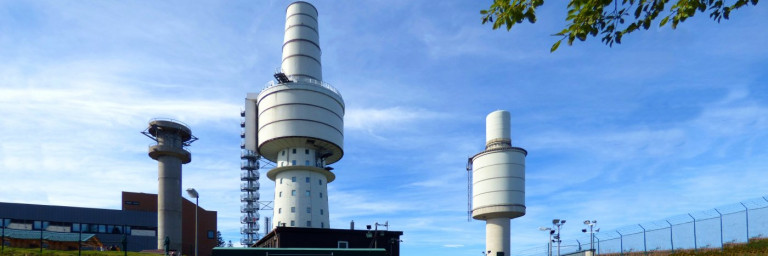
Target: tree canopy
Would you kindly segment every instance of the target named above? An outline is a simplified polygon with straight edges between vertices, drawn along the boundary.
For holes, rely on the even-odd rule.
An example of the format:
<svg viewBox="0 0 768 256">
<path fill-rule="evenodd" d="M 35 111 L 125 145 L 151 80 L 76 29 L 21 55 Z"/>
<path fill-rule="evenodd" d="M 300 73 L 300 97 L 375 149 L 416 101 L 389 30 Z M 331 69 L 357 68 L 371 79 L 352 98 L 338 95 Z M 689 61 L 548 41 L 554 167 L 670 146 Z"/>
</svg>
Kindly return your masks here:
<svg viewBox="0 0 768 256">
<path fill-rule="evenodd" d="M 673 29 L 681 23 L 699 13 L 709 12 L 709 17 L 719 23 L 723 18 L 727 20 L 732 11 L 745 6 L 756 5 L 759 0 L 675 0 L 673 4 L 668 0 L 569 0 L 566 20 L 568 24 L 560 31 L 553 35 L 561 37 L 552 46 L 550 51 L 554 52 L 565 39 L 569 46 L 577 39 L 584 41 L 589 37 L 601 37 L 602 42 L 611 47 L 614 43 L 620 44 L 623 36 L 641 29 L 648 30 L 651 26 L 653 21 L 660 18 L 659 27 L 663 26 L 670 22 Z M 545 0 L 494 0 L 488 9 L 480 11 L 483 24 L 492 22 L 494 30 L 505 26 L 508 31 L 516 24 L 526 21 L 532 23 L 536 22 L 535 10 L 543 4 Z"/>
</svg>

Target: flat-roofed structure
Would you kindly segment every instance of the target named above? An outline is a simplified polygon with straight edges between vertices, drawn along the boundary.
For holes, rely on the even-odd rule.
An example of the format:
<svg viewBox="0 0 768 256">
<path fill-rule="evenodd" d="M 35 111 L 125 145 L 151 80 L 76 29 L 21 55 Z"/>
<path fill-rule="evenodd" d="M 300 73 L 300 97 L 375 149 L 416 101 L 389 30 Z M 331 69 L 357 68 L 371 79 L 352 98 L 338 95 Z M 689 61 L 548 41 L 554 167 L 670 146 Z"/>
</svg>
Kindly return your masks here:
<svg viewBox="0 0 768 256">
<path fill-rule="evenodd" d="M 63 250 L 78 250 L 78 240 L 82 241 L 83 250 L 93 250 L 115 248 L 123 249 L 122 241 L 125 237 L 128 251 L 155 250 L 157 245 L 157 194 L 122 192 L 122 209 L 108 209 L 0 202 L 0 228 L 5 246 L 32 248 L 39 248 L 41 241 L 44 248 Z M 216 212 L 199 208 L 199 229 L 200 255 L 210 255 L 217 242 L 216 235 Z M 189 255 L 194 253 L 195 204 L 187 200 L 183 200 L 182 224 L 183 232 L 182 253 Z"/>
<path fill-rule="evenodd" d="M 400 242 L 400 238 L 403 234 L 403 231 L 374 230 L 334 229 L 303 228 L 299 227 L 285 227 L 279 226 L 274 229 L 255 244 L 253 247 L 266 248 L 283 248 L 287 249 L 306 248 L 371 249 L 385 249 L 386 255 L 393 256 L 399 256 Z"/>
</svg>

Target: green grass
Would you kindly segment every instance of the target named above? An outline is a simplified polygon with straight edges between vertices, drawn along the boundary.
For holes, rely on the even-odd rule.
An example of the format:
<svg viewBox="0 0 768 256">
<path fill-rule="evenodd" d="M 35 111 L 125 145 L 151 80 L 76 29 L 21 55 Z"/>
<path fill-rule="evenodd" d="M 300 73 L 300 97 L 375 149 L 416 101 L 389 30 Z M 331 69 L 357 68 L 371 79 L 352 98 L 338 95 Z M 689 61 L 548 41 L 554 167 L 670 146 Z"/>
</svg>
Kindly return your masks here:
<svg viewBox="0 0 768 256">
<path fill-rule="evenodd" d="M 672 251 L 649 251 L 647 254 L 641 251 L 639 252 L 624 252 L 623 256 L 641 256 L 639 255 L 648 256 L 764 256 L 768 255 L 768 239 L 762 238 L 753 238 L 747 243 L 737 243 L 725 244 L 725 249 L 715 248 L 701 248 L 697 250 L 689 249 Z M 623 254 L 617 253 L 602 253 L 601 256 L 618 256 Z"/>
<path fill-rule="evenodd" d="M 39 248 L 15 248 L 6 246 L 0 255 L 5 256 L 37 256 L 41 255 Z M 125 256 L 124 252 L 120 251 L 82 251 L 81 255 L 86 256 Z M 67 256 L 78 255 L 78 251 L 68 251 L 50 250 L 44 249 L 42 253 L 43 256 Z M 132 252 L 128 252 L 127 255 L 130 256 L 156 256 L 159 254 L 144 253 Z"/>
</svg>

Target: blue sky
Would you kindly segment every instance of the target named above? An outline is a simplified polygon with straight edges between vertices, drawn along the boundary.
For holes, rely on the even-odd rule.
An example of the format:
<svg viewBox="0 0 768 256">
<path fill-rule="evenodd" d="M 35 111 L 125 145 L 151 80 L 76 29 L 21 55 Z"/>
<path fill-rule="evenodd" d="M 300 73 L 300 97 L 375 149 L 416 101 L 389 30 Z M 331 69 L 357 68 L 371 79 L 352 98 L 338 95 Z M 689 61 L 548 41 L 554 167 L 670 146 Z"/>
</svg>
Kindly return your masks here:
<svg viewBox="0 0 768 256">
<path fill-rule="evenodd" d="M 475 255 L 484 249 L 484 222 L 466 222 L 466 158 L 484 149 L 485 114 L 498 109 L 511 111 L 513 144 L 527 149 L 526 215 L 512 221 L 512 251 L 544 246 L 546 235 L 536 229 L 557 218 L 570 220 L 563 231 L 564 239 L 580 237 L 583 219 L 596 219 L 604 231 L 767 195 L 768 128 L 768 8 L 762 5 L 732 12 L 731 19 L 718 24 L 704 15 L 688 20 L 676 29 L 655 27 L 623 37 L 623 44 L 608 48 L 594 38 L 548 53 L 556 38 L 550 35 L 564 27 L 565 4 L 550 0 L 538 11 L 538 23 L 517 25 L 511 32 L 495 31 L 480 22 L 479 11 L 491 1 L 312 1 L 318 8 L 324 79 L 340 90 L 346 102 L 344 158 L 334 166 L 338 179 L 329 185 L 330 218 L 333 228 L 346 228 L 353 219 L 358 227 L 388 220 L 392 229 L 404 231 L 402 255 Z M 196 187 L 203 208 L 217 211 L 224 240 L 239 241 L 239 176 L 240 112 L 246 93 L 260 91 L 280 62 L 285 8 L 291 1 L 198 1 L 193 5 L 183 1 L 0 1 L 0 178 L 1 201 L 120 209 L 120 191 L 156 193 L 157 164 L 145 154 L 151 141 L 139 133 L 153 117 L 169 117 L 188 123 L 199 140 L 192 145 L 193 161 L 184 167 L 183 187 Z M 261 198 L 271 200 L 273 184 L 263 176 Z"/>
</svg>

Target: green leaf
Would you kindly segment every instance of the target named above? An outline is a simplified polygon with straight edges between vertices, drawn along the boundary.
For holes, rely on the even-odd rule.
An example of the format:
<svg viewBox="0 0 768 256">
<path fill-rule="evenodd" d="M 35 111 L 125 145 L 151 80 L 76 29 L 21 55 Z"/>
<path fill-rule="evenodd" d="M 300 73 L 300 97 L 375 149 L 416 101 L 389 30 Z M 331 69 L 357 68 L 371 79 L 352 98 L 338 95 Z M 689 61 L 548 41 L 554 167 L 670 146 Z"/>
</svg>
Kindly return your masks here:
<svg viewBox="0 0 768 256">
<path fill-rule="evenodd" d="M 668 21 L 669 20 L 669 16 L 665 17 L 665 18 L 661 20 L 659 27 L 663 27 Z"/>
<path fill-rule="evenodd" d="M 550 52 L 552 53 L 553 52 L 557 50 L 560 45 L 562 41 L 562 40 L 563 39 L 559 40 L 555 43 L 553 45 L 551 48 Z"/>
</svg>

